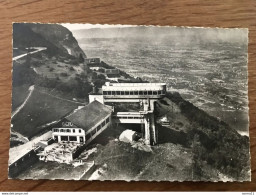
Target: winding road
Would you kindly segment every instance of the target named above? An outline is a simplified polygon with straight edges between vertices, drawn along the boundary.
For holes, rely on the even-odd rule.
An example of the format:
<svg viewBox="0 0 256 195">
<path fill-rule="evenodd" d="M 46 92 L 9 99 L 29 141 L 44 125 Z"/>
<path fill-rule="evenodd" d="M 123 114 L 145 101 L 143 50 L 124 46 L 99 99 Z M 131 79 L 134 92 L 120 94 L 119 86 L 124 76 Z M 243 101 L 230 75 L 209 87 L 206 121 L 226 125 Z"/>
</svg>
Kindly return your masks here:
<svg viewBox="0 0 256 195">
<path fill-rule="evenodd" d="M 32 47 L 28 48 L 25 49 L 35 49 L 35 51 L 32 51 L 24 54 L 18 55 L 20 56 L 13 57 L 13 61 L 15 61 L 19 59 L 28 55 L 28 54 L 32 54 L 48 49 L 45 47 Z"/>
</svg>

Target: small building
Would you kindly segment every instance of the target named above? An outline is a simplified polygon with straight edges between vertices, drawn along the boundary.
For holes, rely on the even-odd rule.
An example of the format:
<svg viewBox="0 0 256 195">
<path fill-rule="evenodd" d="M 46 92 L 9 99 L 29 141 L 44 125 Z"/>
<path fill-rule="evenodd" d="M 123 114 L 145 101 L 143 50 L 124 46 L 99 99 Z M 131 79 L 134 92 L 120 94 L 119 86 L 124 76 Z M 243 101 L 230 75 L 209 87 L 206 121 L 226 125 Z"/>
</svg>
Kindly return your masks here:
<svg viewBox="0 0 256 195">
<path fill-rule="evenodd" d="M 118 75 L 119 77 L 120 71 L 119 69 L 105 69 L 105 73 L 108 75 Z"/>
<path fill-rule="evenodd" d="M 93 70 L 98 71 L 98 70 L 103 68 L 100 62 L 100 58 L 87 58 L 86 57 L 85 62 L 89 68 L 89 69 Z"/>
<path fill-rule="evenodd" d="M 107 128 L 111 123 L 111 115 L 112 111 L 109 107 L 104 105 L 96 100 L 84 107 L 77 110 L 64 118 L 57 126 L 52 129 L 52 136 L 55 141 L 60 142 L 74 142 L 83 144 L 87 144 L 91 142 L 94 138 Z"/>
<path fill-rule="evenodd" d="M 101 63 L 100 62 L 100 58 L 87 58 L 86 57 L 85 62 L 87 65 L 93 65 Z"/>
</svg>

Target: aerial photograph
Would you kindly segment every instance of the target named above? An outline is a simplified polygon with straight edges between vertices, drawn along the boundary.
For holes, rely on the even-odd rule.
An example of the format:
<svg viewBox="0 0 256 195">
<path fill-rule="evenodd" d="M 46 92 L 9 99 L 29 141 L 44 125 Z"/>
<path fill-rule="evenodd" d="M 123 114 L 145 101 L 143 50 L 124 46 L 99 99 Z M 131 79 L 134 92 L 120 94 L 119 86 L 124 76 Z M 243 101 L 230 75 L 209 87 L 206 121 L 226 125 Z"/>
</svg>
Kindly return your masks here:
<svg viewBox="0 0 256 195">
<path fill-rule="evenodd" d="M 251 164 L 249 135 L 248 80 L 248 28 L 209 28 L 189 27 L 82 24 L 71 24 L 13 23 L 12 109 L 10 131 L 9 170 L 9 179 L 109 180 L 140 181 L 251 181 Z"/>
</svg>

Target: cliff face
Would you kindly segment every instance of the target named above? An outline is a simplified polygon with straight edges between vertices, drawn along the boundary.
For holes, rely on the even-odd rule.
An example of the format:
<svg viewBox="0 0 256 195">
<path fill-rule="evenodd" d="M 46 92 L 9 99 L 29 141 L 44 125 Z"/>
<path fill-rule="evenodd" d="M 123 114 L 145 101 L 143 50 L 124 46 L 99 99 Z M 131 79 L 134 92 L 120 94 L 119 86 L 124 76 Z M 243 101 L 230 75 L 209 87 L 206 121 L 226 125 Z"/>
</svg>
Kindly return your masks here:
<svg viewBox="0 0 256 195">
<path fill-rule="evenodd" d="M 58 24 L 45 24 L 23 23 L 13 23 L 13 57 L 22 56 L 13 62 L 13 86 L 34 85 L 42 86 L 50 89 L 54 88 L 65 93 L 71 91 L 73 97 L 85 97 L 86 93 L 82 90 L 86 87 L 86 91 L 90 89 L 90 85 L 85 86 L 83 82 L 87 82 L 89 69 L 83 62 L 82 58 L 86 58 L 85 54 L 79 46 L 77 41 L 68 29 Z M 40 47 L 44 47 L 47 48 L 41 51 L 36 51 Z M 21 55 L 29 52 L 32 52 L 35 50 L 35 52 L 24 56 Z"/>
<path fill-rule="evenodd" d="M 32 24 L 26 24 L 27 28 L 28 27 L 34 32 L 40 35 L 46 40 L 52 43 L 64 52 L 76 57 L 79 57 L 80 53 L 84 58 L 87 58 L 85 54 L 79 46 L 77 41 L 73 36 L 72 32 L 71 32 L 66 28 L 60 25 L 56 24 L 36 24 L 30 23 Z"/>
</svg>

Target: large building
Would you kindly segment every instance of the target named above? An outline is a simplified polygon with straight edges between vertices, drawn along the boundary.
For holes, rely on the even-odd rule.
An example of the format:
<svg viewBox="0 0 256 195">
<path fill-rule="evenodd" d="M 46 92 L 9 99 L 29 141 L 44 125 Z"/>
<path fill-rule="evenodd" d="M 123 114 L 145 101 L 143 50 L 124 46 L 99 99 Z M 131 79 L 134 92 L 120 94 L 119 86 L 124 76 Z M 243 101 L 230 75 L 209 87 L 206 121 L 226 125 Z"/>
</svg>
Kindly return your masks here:
<svg viewBox="0 0 256 195">
<path fill-rule="evenodd" d="M 90 94 L 89 97 L 90 103 L 96 100 L 106 105 L 112 106 L 113 110 L 113 123 L 140 124 L 144 124 L 144 137 L 147 143 L 153 145 L 157 143 L 157 131 L 155 126 L 154 107 L 154 102 L 166 95 L 166 83 L 112 83 L 106 82 L 102 87 L 102 93 L 98 93 Z"/>
<path fill-rule="evenodd" d="M 157 142 L 157 130 L 155 124 L 155 117 L 154 112 L 155 102 L 166 95 L 166 83 L 114 83 L 106 82 L 98 93 L 94 91 L 89 96 L 90 103 L 84 107 L 76 110 L 72 113 L 64 118 L 58 125 L 52 129 L 52 136 L 55 141 L 60 142 L 64 142 L 62 141 L 81 143 L 87 145 L 98 135 L 102 132 L 112 123 L 119 124 L 119 123 L 126 124 L 139 124 L 143 128 L 142 133 L 146 143 L 154 146 Z"/>
<path fill-rule="evenodd" d="M 108 127 L 111 123 L 111 116 L 112 110 L 108 107 L 97 101 L 94 101 L 82 108 L 76 110 L 72 113 L 61 120 L 61 122 L 56 125 L 52 130 L 52 136 L 55 141 L 59 142 L 66 141 L 80 143 L 84 144 L 88 144 L 98 135 Z"/>
</svg>

